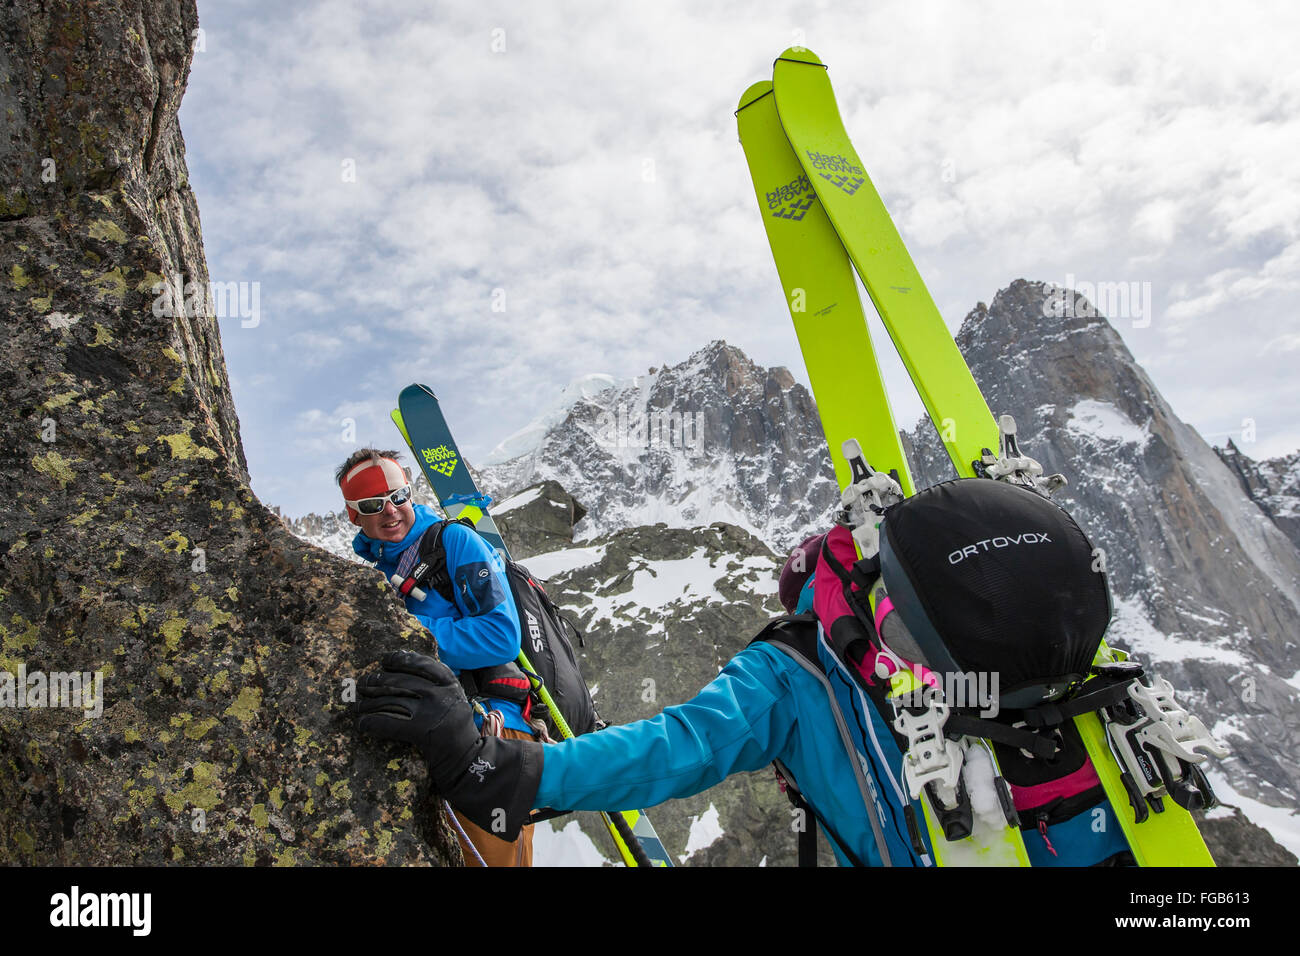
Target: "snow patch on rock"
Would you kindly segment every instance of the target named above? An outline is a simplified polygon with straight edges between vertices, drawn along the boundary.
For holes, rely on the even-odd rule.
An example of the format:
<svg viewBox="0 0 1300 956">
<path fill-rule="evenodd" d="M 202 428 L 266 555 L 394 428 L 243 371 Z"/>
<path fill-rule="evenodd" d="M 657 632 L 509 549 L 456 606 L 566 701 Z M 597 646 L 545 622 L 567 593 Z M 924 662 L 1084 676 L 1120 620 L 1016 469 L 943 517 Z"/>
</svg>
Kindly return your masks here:
<svg viewBox="0 0 1300 956">
<path fill-rule="evenodd" d="M 1219 662 L 1236 668 L 1245 669 L 1256 665 L 1251 658 L 1232 647 L 1232 640 L 1226 639 L 1212 643 L 1172 637 L 1160 631 L 1152 624 L 1146 611 L 1137 599 L 1113 595 L 1114 616 L 1107 634 L 1107 642 L 1118 644 L 1129 650 L 1144 663 L 1155 664 L 1162 662 L 1185 662 L 1189 660 L 1202 660 Z"/>
<path fill-rule="evenodd" d="M 533 838 L 533 866 L 538 867 L 597 867 L 612 864 L 610 860 L 600 851 L 590 837 L 583 832 L 577 820 L 570 819 L 561 831 L 556 831 L 549 820 L 535 824 Z"/>
<path fill-rule="evenodd" d="M 492 505 L 491 510 L 494 517 L 525 506 L 540 497 L 543 487 L 539 485 L 505 499 L 500 505 Z"/>
<path fill-rule="evenodd" d="M 567 548 L 527 558 L 527 567 L 534 576 L 545 580 L 554 576 L 597 563 L 605 556 L 605 545 L 591 547 Z"/>
<path fill-rule="evenodd" d="M 1300 856 L 1300 816 L 1295 809 L 1272 806 L 1244 795 L 1232 787 L 1225 775 L 1211 767 L 1206 769 L 1206 774 L 1216 795 L 1223 804 L 1238 807 L 1249 821 L 1267 830 L 1276 842 L 1296 856 Z"/>
<path fill-rule="evenodd" d="M 709 807 L 702 815 L 692 817 L 688 839 L 684 854 L 679 856 L 679 862 L 685 863 L 695 852 L 705 849 L 723 836 L 724 832 L 719 820 L 719 813 L 714 804 L 710 803 Z"/>
<path fill-rule="evenodd" d="M 1092 439 L 1103 444 L 1130 444 L 1142 447 L 1151 439 L 1148 424 L 1140 426 L 1135 423 L 1122 411 L 1113 404 L 1091 399 L 1078 401 L 1070 410 L 1066 428 L 1079 437 Z"/>
</svg>

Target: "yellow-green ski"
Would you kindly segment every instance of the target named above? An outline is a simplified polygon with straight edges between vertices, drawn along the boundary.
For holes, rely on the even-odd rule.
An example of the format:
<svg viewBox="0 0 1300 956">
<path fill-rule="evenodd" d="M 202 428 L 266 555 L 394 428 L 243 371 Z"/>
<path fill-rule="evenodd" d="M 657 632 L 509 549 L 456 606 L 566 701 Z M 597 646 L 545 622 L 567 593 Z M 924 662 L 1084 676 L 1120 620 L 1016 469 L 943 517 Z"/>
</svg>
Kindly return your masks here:
<svg viewBox="0 0 1300 956">
<path fill-rule="evenodd" d="M 999 453 L 1000 431 L 953 338 L 936 307 L 845 130 L 824 65 L 810 50 L 794 48 L 785 51 L 774 65 L 774 94 L 783 130 L 841 242 L 858 271 L 940 435 L 951 462 L 961 477 L 978 477 L 986 452 Z M 1214 863 L 1189 812 L 1167 797 L 1162 812 L 1151 812 L 1143 822 L 1137 824 L 1099 716 L 1077 717 L 1075 722 L 1138 864 L 1145 866 L 1210 866 Z M 1112 653 L 1103 641 L 1098 657 L 1109 660 Z"/>
<path fill-rule="evenodd" d="M 975 477 L 973 462 L 981 459 L 984 449 L 998 451 L 999 431 L 984 399 L 844 129 L 824 65 L 810 50 L 795 47 L 784 52 L 774 65 L 774 94 L 783 130 L 878 311 L 960 476 Z"/>
<path fill-rule="evenodd" d="M 878 365 L 849 257 L 781 129 L 771 82 L 765 80 L 750 87 L 742 96 L 736 113 L 738 128 L 763 220 L 804 359 L 840 489 L 850 483 L 848 465 L 838 451 L 846 439 L 857 439 L 873 468 L 893 475 L 907 496 L 913 492 L 912 480 Z"/>
<path fill-rule="evenodd" d="M 841 491 L 851 480 L 850 467 L 841 452 L 845 439 L 855 438 L 872 468 L 892 474 L 906 496 L 913 492 L 912 480 L 873 347 L 850 259 L 781 127 L 771 81 L 756 83 L 743 93 L 736 112 L 738 129 L 772 252 L 795 327 Z M 1020 831 L 1008 827 L 996 834 L 981 830 L 966 840 L 950 842 L 944 836 L 926 802 L 919 801 L 933 858 L 940 865 L 1029 865 Z"/>
</svg>

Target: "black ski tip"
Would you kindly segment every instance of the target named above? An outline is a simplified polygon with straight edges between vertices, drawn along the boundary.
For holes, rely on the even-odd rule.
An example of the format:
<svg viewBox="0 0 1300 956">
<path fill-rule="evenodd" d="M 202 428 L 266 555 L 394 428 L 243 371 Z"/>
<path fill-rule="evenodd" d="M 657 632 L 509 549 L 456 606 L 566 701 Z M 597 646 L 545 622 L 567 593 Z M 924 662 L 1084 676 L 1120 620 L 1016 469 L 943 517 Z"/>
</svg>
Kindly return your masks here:
<svg viewBox="0 0 1300 956">
<path fill-rule="evenodd" d="M 745 90 L 741 96 L 735 113 L 737 114 L 753 103 L 765 96 L 772 94 L 773 86 L 771 80 L 764 80 L 753 84 Z"/>
</svg>

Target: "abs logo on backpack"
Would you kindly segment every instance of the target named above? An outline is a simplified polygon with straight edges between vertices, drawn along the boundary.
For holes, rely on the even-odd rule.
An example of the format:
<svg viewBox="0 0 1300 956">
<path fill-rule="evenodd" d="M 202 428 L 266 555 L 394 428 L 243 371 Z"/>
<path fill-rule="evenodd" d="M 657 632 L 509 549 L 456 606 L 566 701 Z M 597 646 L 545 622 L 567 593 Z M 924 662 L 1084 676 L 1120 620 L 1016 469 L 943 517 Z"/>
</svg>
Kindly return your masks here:
<svg viewBox="0 0 1300 956">
<path fill-rule="evenodd" d="M 537 618 L 529 611 L 525 608 L 525 613 L 528 624 L 528 629 L 533 649 L 535 653 L 541 653 L 544 649 L 540 624 Z"/>
</svg>

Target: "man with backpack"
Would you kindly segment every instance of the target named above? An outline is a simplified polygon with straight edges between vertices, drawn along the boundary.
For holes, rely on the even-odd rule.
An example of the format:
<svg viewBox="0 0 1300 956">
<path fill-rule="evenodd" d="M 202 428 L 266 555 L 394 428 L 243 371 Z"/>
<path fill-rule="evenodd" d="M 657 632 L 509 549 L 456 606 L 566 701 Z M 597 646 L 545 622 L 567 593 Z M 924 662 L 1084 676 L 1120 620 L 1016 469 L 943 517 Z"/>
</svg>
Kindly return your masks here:
<svg viewBox="0 0 1300 956">
<path fill-rule="evenodd" d="M 533 808 L 588 809 L 647 806 L 700 792 L 731 774 L 775 764 L 809 823 L 820 823 L 841 865 L 934 866 L 936 848 L 913 792 L 918 778 L 950 841 L 991 819 L 1019 828 L 1031 865 L 1078 866 L 1131 863 L 1130 849 L 1072 722 L 1074 716 L 1118 703 L 1141 675 L 1132 668 L 1092 668 L 1111 611 L 1109 591 L 1089 540 L 1063 510 L 1029 490 L 985 479 L 965 479 L 930 488 L 886 510 L 877 543 L 842 526 L 801 545 L 788 563 L 779 592 L 788 611 L 812 610 L 773 621 L 694 698 L 645 720 L 549 745 L 479 736 L 452 671 L 436 660 L 404 650 L 390 655 L 359 683 L 360 728 L 378 737 L 414 743 L 427 760 L 435 787 L 473 820 L 504 820 L 507 834 L 526 824 Z M 897 698 L 896 677 L 904 671 L 944 695 Z M 1201 782 L 1185 764 L 1181 796 Z M 993 680 L 962 685 L 955 679 L 978 672 Z M 973 699 L 963 700 L 963 688 L 983 688 Z M 801 840 L 801 863 L 815 856 Z M 996 751 L 1004 777 L 990 769 Z"/>
<path fill-rule="evenodd" d="M 431 508 L 413 504 L 410 478 L 394 451 L 363 448 L 350 455 L 334 475 L 344 498 L 349 520 L 361 529 L 353 540 L 354 551 L 388 577 L 405 575 L 421 561 L 436 561 L 447 585 L 441 589 L 431 588 L 423 598 L 405 595 L 406 607 L 435 637 L 439 655 L 459 687 L 467 686 L 478 705 L 470 716 L 473 729 L 511 741 L 535 741 L 534 729 L 527 720 L 528 679 L 514 662 L 520 651 L 522 629 L 502 558 L 472 529 L 456 522 L 444 522 Z M 457 811 L 462 849 L 467 860 L 480 859 L 488 866 L 532 866 L 532 826 L 516 827 L 505 840 L 489 819 L 482 828 Z"/>
</svg>

